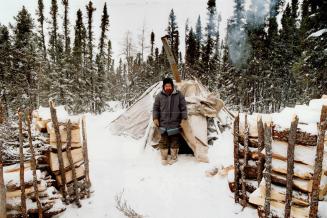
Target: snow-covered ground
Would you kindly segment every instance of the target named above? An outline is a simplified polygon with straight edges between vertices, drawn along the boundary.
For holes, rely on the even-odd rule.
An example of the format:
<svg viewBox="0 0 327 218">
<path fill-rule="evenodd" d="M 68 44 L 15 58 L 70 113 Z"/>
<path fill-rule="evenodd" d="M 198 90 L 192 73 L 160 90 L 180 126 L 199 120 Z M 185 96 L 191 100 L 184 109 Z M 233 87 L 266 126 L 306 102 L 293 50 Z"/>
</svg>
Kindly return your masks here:
<svg viewBox="0 0 327 218">
<path fill-rule="evenodd" d="M 217 175 L 208 178 L 204 173 L 214 167 L 228 166 L 232 164 L 232 137 L 230 131 L 225 131 L 221 137 L 209 150 L 210 163 L 198 163 L 191 155 L 180 155 L 178 163 L 168 166 L 161 166 L 159 152 L 151 148 L 144 149 L 142 140 L 137 141 L 128 137 L 112 135 L 107 127 L 111 120 L 118 116 L 123 110 L 113 112 L 108 112 L 99 116 L 87 115 L 87 122 L 90 168 L 93 193 L 91 198 L 82 201 L 82 208 L 78 209 L 75 205 L 71 205 L 60 217 L 103 217 L 120 218 L 125 217 L 117 208 L 116 196 L 118 196 L 134 210 L 145 217 L 156 218 L 206 218 L 229 217 L 257 217 L 256 210 L 247 208 L 243 212 L 240 205 L 234 203 L 233 194 L 229 191 L 227 178 Z"/>
</svg>

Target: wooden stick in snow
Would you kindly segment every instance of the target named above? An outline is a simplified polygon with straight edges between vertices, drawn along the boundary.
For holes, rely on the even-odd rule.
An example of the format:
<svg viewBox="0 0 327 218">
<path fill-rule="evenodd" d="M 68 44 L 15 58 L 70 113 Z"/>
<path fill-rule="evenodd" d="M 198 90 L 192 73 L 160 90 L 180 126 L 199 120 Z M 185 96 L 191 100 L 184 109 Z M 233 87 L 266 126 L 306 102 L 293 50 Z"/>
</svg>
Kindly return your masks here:
<svg viewBox="0 0 327 218">
<path fill-rule="evenodd" d="M 313 178 L 313 183 L 312 187 L 311 200 L 309 216 L 311 218 L 316 218 L 317 216 L 318 211 L 319 191 L 319 186 L 321 181 L 322 167 L 323 158 L 324 150 L 324 140 L 326 131 L 327 121 L 327 105 L 324 105 L 321 112 L 320 122 L 319 127 L 319 131 L 317 143 L 317 151 L 316 155 L 314 171 Z"/>
<path fill-rule="evenodd" d="M 258 188 L 262 178 L 262 174 L 264 167 L 264 155 L 261 154 L 261 153 L 264 148 L 264 129 L 262 119 L 262 117 L 260 116 L 257 122 L 258 134 L 258 149 L 259 159 L 257 163 L 257 176 Z"/>
<path fill-rule="evenodd" d="M 19 109 L 18 113 L 19 123 L 19 140 L 20 144 L 19 148 L 20 160 L 20 179 L 21 197 L 21 213 L 23 218 L 27 218 L 26 203 L 25 185 L 24 176 L 24 171 L 25 171 L 24 166 L 24 162 L 23 143 L 23 137 L 22 118 L 22 113 Z"/>
<path fill-rule="evenodd" d="M 270 210 L 271 190 L 271 182 L 272 162 L 272 145 L 271 147 L 272 141 L 272 131 L 271 124 L 267 125 L 266 123 L 265 126 L 264 135 L 265 149 L 266 153 L 265 168 L 264 177 L 266 182 L 265 199 L 264 209 L 265 213 L 265 217 L 270 217 Z"/>
<path fill-rule="evenodd" d="M 57 150 L 58 158 L 60 174 L 61 176 L 61 182 L 62 180 L 60 187 L 64 200 L 67 204 L 66 182 L 65 171 L 63 158 L 62 153 L 62 148 L 61 137 L 60 133 L 58 120 L 56 110 L 54 107 L 54 104 L 51 100 L 49 103 L 50 107 L 51 117 L 53 125 L 55 131 Z"/>
<path fill-rule="evenodd" d="M 1 100 L 0 101 L 0 124 L 3 124 L 5 121 L 5 112 L 3 104 Z"/>
<path fill-rule="evenodd" d="M 249 129 L 247 117 L 247 113 L 245 113 L 244 117 L 245 121 L 244 138 L 244 155 L 243 153 L 244 160 L 241 169 L 241 173 L 242 191 L 242 206 L 245 207 L 247 206 L 247 196 L 246 189 L 245 172 L 245 168 L 247 167 L 248 159 L 248 149 L 249 151 L 248 145 L 249 133 Z"/>
<path fill-rule="evenodd" d="M 31 155 L 31 166 L 33 174 L 33 181 L 34 193 L 37 204 L 38 210 L 38 217 L 41 218 L 43 217 L 42 206 L 39 197 L 39 195 L 37 183 L 36 164 L 36 161 L 34 147 L 32 142 L 31 123 L 30 113 L 28 111 L 27 114 L 26 119 L 27 123 L 28 135 L 29 140 L 29 144 Z"/>
<path fill-rule="evenodd" d="M 239 158 L 239 114 L 235 117 L 234 124 L 234 131 L 233 129 L 234 137 L 234 178 L 235 190 L 234 195 L 235 203 L 238 203 L 239 201 L 239 189 L 240 191 L 239 182 L 240 167 Z"/>
<path fill-rule="evenodd" d="M 290 128 L 288 140 L 287 159 L 287 175 L 286 179 L 287 183 L 286 185 L 285 210 L 284 216 L 285 218 L 289 218 L 291 214 L 292 198 L 293 186 L 294 166 L 294 152 L 296 140 L 297 127 L 298 123 L 299 120 L 297 116 L 294 116 L 292 120 L 291 126 Z"/>
<path fill-rule="evenodd" d="M 69 120 L 67 124 L 67 155 L 71 169 L 73 181 L 73 186 L 75 197 L 76 206 L 81 207 L 80 201 L 79 190 L 76 175 L 76 171 L 73 160 L 71 150 L 71 143 L 72 139 L 71 134 L 71 121 Z"/>
<path fill-rule="evenodd" d="M 0 217 L 2 218 L 6 218 L 6 188 L 4 183 L 3 166 L 3 161 L 2 157 L 3 151 L 3 143 L 0 139 L 0 203 Z"/>
<path fill-rule="evenodd" d="M 89 199 L 90 195 L 90 190 L 91 184 L 89 174 L 89 162 L 88 155 L 87 138 L 86 129 L 85 116 L 83 116 L 82 121 L 82 128 L 83 146 L 83 151 L 85 167 L 85 177 L 87 188 L 87 196 Z"/>
</svg>

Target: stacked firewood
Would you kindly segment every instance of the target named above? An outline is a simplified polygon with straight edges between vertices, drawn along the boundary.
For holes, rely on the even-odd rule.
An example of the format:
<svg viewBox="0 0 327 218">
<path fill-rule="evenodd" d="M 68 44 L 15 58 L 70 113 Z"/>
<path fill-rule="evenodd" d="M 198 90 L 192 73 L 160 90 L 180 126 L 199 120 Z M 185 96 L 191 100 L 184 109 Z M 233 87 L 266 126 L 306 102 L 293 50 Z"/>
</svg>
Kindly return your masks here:
<svg viewBox="0 0 327 218">
<path fill-rule="evenodd" d="M 44 216 L 49 217 L 63 212 L 66 208 L 62 203 L 61 199 L 61 195 L 58 191 L 52 184 L 52 180 L 50 175 L 45 171 L 36 170 L 37 180 L 37 186 L 38 196 L 42 211 Z M 6 188 L 6 201 L 7 217 L 22 217 L 21 209 L 22 205 L 21 196 L 22 195 L 20 179 L 20 167 L 18 163 L 17 164 L 4 167 L 4 181 Z M 24 191 L 26 199 L 25 198 L 26 205 L 25 212 L 31 216 L 36 216 L 38 213 L 38 207 L 35 195 L 35 190 L 33 186 L 33 173 L 29 162 L 25 162 L 24 177 Z"/>
<path fill-rule="evenodd" d="M 47 157 L 48 146 L 40 140 L 41 136 L 37 132 L 33 131 L 33 127 L 29 113 L 27 112 L 24 120 L 23 113 L 19 111 L 18 116 L 19 120 L 18 124 L 9 123 L 5 124 L 5 128 L 0 139 L 4 141 L 0 147 L 0 167 L 2 168 L 0 174 L 1 179 L 0 186 L 2 197 L 1 203 L 3 207 L 0 213 L 0 217 L 43 217 L 41 216 L 50 217 L 56 215 L 64 211 L 67 208 L 62 204 L 61 195 L 55 187 L 51 175 L 48 170 Z"/>
<path fill-rule="evenodd" d="M 80 118 L 69 116 L 63 109 L 63 107 L 54 108 L 53 103 L 50 101 L 50 108 L 42 108 L 34 112 L 18 113 L 19 123 L 14 125 L 4 124 L 0 125 L 1 134 L 0 135 L 0 198 L 1 202 L 0 211 L 0 217 L 50 217 L 58 214 L 62 212 L 66 209 L 66 204 L 75 202 L 80 208 L 80 199 L 90 196 L 90 183 L 88 165 L 87 144 L 85 124 L 84 116 L 80 124 Z"/>
<path fill-rule="evenodd" d="M 325 105 L 321 111 L 320 122 L 315 132 L 311 130 L 310 124 L 299 122 L 298 116 L 294 116 L 288 128 L 280 126 L 275 122 L 271 115 L 255 115 L 247 116 L 245 113 L 236 118 L 234 125 L 234 174 L 229 177 L 229 184 L 232 191 L 235 192 L 235 201 L 240 202 L 243 206 L 252 205 L 258 208 L 258 213 L 260 217 L 265 217 L 269 214 L 275 217 L 310 217 L 317 216 L 318 200 L 322 200 L 327 193 L 327 153 L 324 152 L 324 144 L 327 144 L 327 137 L 325 137 L 327 108 Z"/>
<path fill-rule="evenodd" d="M 79 199 L 87 197 L 90 195 L 90 186 L 88 172 L 88 165 L 87 150 L 85 127 L 85 121 L 83 117 L 82 122 L 82 129 L 80 125 L 80 118 L 78 117 L 69 116 L 62 108 L 54 108 L 51 102 L 50 104 L 50 108 L 42 108 L 40 112 L 36 110 L 33 114 L 37 130 L 46 134 L 44 140 L 50 145 L 50 149 L 48 161 L 52 175 L 54 175 L 57 185 L 60 189 L 66 202 L 76 202 L 78 206 L 80 206 Z"/>
</svg>

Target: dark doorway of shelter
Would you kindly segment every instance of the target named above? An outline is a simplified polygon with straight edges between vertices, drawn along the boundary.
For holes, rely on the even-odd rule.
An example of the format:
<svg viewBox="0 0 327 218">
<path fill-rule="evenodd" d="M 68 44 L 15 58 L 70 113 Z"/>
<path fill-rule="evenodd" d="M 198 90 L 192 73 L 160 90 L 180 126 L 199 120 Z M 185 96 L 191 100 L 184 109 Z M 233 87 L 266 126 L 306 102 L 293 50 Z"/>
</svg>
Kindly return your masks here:
<svg viewBox="0 0 327 218">
<path fill-rule="evenodd" d="M 179 150 L 179 154 L 190 154 L 194 155 L 193 151 L 192 150 L 182 136 L 180 134 L 179 139 L 180 148 Z"/>
</svg>

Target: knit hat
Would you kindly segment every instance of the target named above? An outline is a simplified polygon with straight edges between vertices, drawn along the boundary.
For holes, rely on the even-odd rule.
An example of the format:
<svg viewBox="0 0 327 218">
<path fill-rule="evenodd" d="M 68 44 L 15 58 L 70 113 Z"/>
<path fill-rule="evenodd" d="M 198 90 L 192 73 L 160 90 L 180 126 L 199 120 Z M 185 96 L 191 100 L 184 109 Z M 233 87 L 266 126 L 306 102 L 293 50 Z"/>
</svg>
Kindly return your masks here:
<svg viewBox="0 0 327 218">
<path fill-rule="evenodd" d="M 163 81 L 163 87 L 166 86 L 164 85 L 169 83 L 173 86 L 171 87 L 174 87 L 173 80 L 171 78 L 167 77 L 168 78 L 164 78 Z"/>
</svg>

